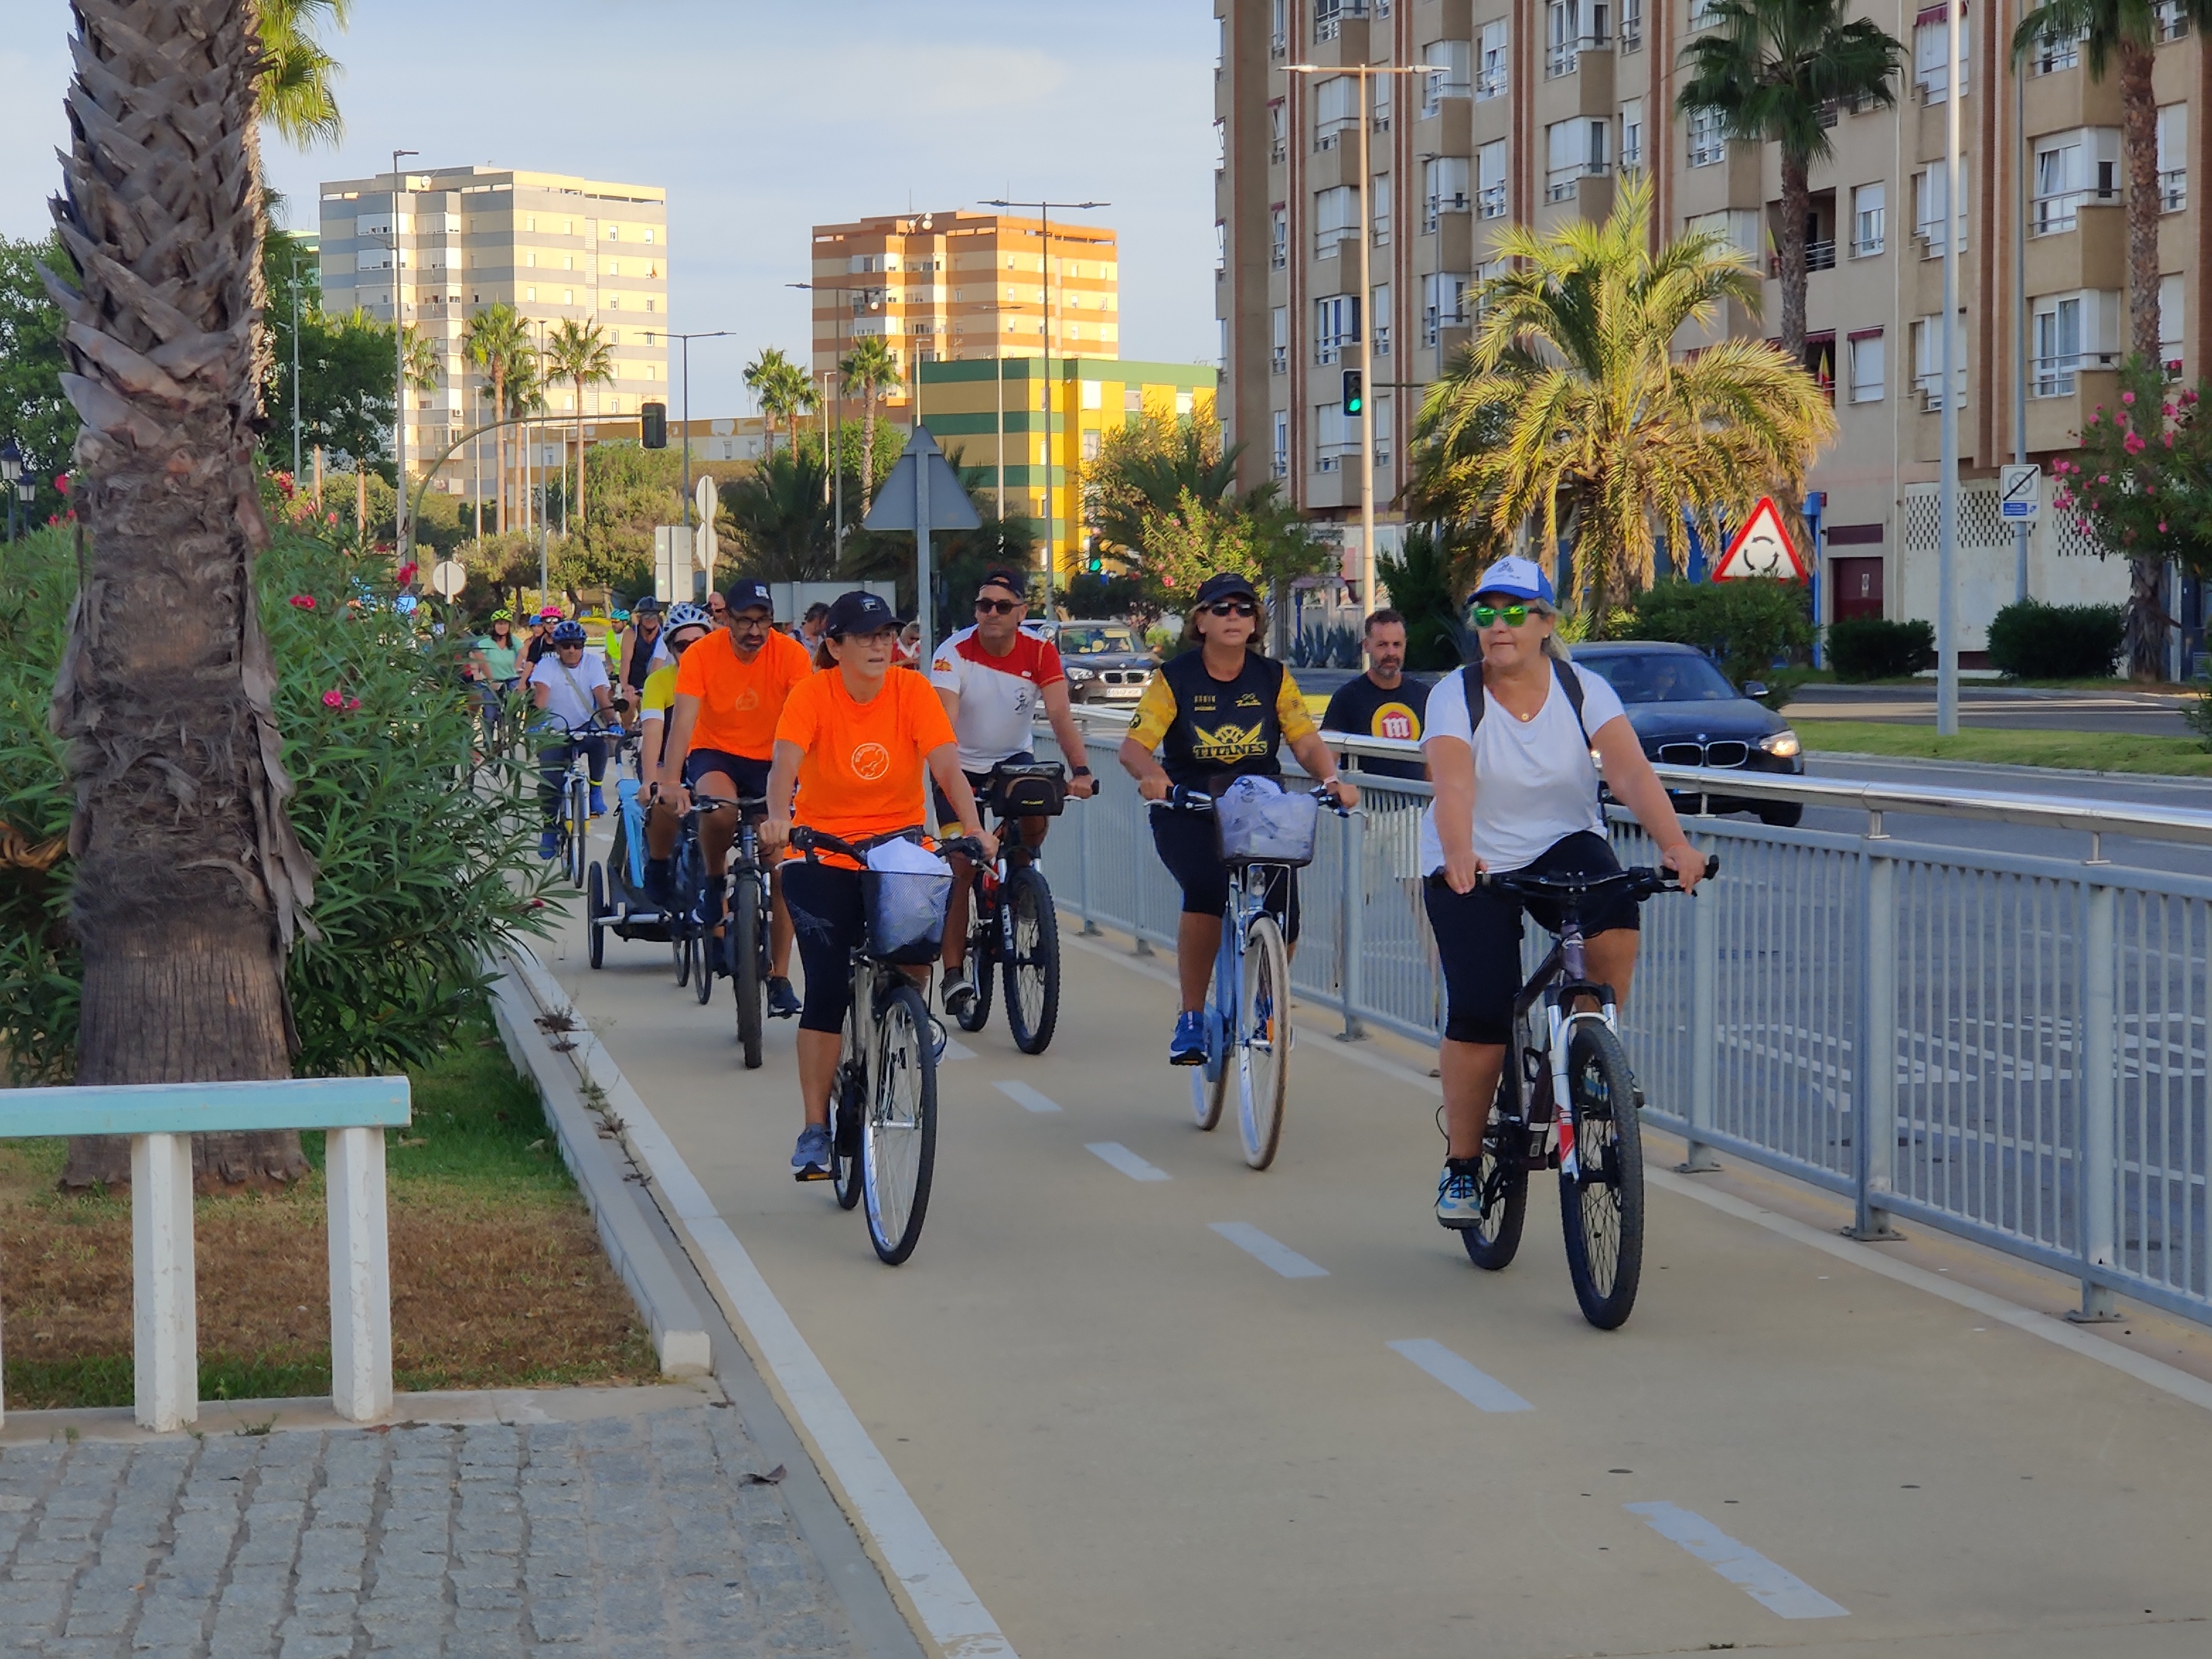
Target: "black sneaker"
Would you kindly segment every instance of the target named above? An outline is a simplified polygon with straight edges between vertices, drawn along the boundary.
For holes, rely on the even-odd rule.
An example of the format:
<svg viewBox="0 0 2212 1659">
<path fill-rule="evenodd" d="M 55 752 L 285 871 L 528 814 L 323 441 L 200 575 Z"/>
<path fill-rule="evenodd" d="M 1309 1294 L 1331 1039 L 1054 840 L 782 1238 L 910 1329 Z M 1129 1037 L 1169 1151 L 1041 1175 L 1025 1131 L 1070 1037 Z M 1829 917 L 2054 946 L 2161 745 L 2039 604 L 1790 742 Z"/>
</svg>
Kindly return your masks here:
<svg viewBox="0 0 2212 1659">
<path fill-rule="evenodd" d="M 769 1017 L 776 1018 L 796 1018 L 802 1011 L 802 1005 L 787 977 L 770 976 L 766 982 L 767 1010 Z"/>
<path fill-rule="evenodd" d="M 709 875 L 705 880 L 702 924 L 710 929 L 720 927 L 726 913 L 727 877 Z"/>
<path fill-rule="evenodd" d="M 945 971 L 942 980 L 941 996 L 944 1011 L 956 1018 L 962 1018 L 972 1009 L 978 994 L 977 988 L 961 969 Z"/>
</svg>

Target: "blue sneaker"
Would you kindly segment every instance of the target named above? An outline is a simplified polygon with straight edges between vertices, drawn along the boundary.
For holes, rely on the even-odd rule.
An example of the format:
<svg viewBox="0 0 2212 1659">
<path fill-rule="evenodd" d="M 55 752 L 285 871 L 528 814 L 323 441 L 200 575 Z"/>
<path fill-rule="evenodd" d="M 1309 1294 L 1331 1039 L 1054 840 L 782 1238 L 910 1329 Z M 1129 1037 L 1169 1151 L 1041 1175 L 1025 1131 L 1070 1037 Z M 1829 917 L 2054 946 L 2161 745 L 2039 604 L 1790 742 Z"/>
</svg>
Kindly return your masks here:
<svg viewBox="0 0 2212 1659">
<path fill-rule="evenodd" d="M 593 818 L 605 816 L 606 809 L 601 786 L 594 784 L 589 787 L 589 812 Z"/>
<path fill-rule="evenodd" d="M 831 1133 L 826 1125 L 808 1125 L 799 1137 L 791 1161 L 796 1180 L 803 1182 L 829 1179 L 831 1152 Z"/>
<path fill-rule="evenodd" d="M 1204 1014 L 1195 1012 L 1179 1012 L 1170 1048 L 1170 1064 L 1176 1066 L 1200 1066 L 1205 1063 L 1207 1055 Z"/>
<path fill-rule="evenodd" d="M 541 860 L 550 861 L 559 854 L 559 831 L 553 830 L 547 830 L 541 832 L 538 853 Z"/>
<path fill-rule="evenodd" d="M 1482 1224 L 1483 1217 L 1478 1159 L 1448 1159 L 1439 1180 L 1436 1213 L 1439 1224 L 1455 1230 L 1471 1229 Z"/>
</svg>

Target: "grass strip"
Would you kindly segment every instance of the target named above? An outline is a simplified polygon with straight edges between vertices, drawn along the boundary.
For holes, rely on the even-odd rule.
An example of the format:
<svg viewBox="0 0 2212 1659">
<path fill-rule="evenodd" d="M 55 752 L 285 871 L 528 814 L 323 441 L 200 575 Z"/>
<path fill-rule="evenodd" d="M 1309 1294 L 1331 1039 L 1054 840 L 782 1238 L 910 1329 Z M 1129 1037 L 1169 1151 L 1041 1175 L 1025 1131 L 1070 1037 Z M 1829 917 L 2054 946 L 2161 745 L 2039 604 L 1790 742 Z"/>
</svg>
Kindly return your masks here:
<svg viewBox="0 0 2212 1659">
<path fill-rule="evenodd" d="M 1808 752 L 1854 752 L 1886 757 L 2184 776 L 2212 776 L 2212 755 L 2197 738 L 2088 732 L 1964 729 L 1954 736 L 1940 735 L 1929 726 L 1801 717 L 1793 725 Z"/>
</svg>

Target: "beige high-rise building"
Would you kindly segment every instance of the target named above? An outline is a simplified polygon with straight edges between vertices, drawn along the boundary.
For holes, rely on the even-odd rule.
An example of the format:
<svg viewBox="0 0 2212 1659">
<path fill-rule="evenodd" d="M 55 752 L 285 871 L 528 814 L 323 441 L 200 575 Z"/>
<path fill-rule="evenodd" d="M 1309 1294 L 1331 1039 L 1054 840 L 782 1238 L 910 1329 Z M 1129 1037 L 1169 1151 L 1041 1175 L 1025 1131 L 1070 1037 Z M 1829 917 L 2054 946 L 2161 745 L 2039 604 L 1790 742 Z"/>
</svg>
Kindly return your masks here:
<svg viewBox="0 0 2212 1659">
<path fill-rule="evenodd" d="M 959 210 L 872 218 L 813 228 L 811 368 L 819 385 L 860 337 L 883 337 L 906 384 L 885 404 L 904 419 L 917 365 L 927 362 L 1043 356 L 1110 358 L 1119 356 L 1117 242 L 1114 230 L 1092 223 Z"/>
<path fill-rule="evenodd" d="M 548 422 L 530 459 L 533 466 L 556 466 L 576 414 L 583 415 L 585 441 L 615 434 L 596 431 L 590 416 L 617 416 L 625 435 L 635 435 L 641 402 L 669 399 L 668 224 L 665 189 L 487 167 L 459 167 L 324 183 L 320 190 L 319 270 L 325 311 L 338 315 L 356 308 L 388 325 L 395 311 L 439 349 L 440 385 L 407 393 L 406 455 L 413 476 L 465 432 L 492 418 L 490 386 L 461 350 L 468 317 L 498 301 L 514 306 L 540 343 L 561 319 L 597 320 L 606 331 L 615 372 L 611 383 L 586 390 L 579 412 L 574 387 L 556 384 L 547 389 Z M 483 459 L 465 447 L 441 471 L 433 487 L 459 495 L 493 491 L 488 440 Z"/>
<path fill-rule="evenodd" d="M 1781 187 L 1776 146 L 1727 143 L 1710 123 L 1674 113 L 1683 49 L 1708 20 L 1698 0 L 1215 0 L 1222 40 L 1217 97 L 1224 410 L 1250 485 L 1273 474 L 1316 516 L 1358 523 L 1358 434 L 1340 414 L 1340 375 L 1362 328 L 1372 328 L 1376 497 L 1387 508 L 1410 476 L 1407 438 L 1425 387 L 1465 340 L 1498 227 L 1604 216 L 1625 171 L 1650 172 L 1660 231 L 1719 228 L 1768 271 L 1763 317 L 1730 314 L 1729 331 L 1774 336 L 1782 308 L 1773 251 Z M 2014 76 L 2008 46 L 2023 0 L 1968 15 L 1963 96 L 1968 225 L 1960 252 L 1962 492 L 1959 563 L 1961 650 L 1979 651 L 1990 617 L 2015 594 L 2014 541 L 1997 512 L 1994 471 L 2014 456 L 2017 343 L 2026 335 L 2027 450 L 2047 466 L 2100 403 L 2113 403 L 2128 313 L 2118 66 L 2092 80 L 2078 47 L 2040 53 Z M 1814 469 L 1825 562 L 1822 617 L 1935 617 L 1946 71 L 1944 10 L 1876 0 L 1856 7 L 1905 46 L 1896 108 L 1838 108 L 1827 131 L 1835 154 L 1813 167 L 1808 361 L 1835 399 L 1842 434 Z M 2207 58 L 2167 6 L 2160 7 L 2157 60 L 2163 354 L 2191 381 L 2202 373 L 2212 227 L 2190 184 L 2207 141 Z M 2030 591 L 2051 601 L 2121 597 L 2126 570 L 2047 508 L 2030 544 Z M 1428 74 L 1377 77 L 1364 109 L 1355 80 L 1324 70 L 1363 63 L 1428 66 Z M 1356 240 L 1364 214 L 1372 235 L 1371 293 L 1358 293 Z M 1356 139 L 1369 123 L 1370 180 L 1358 178 Z M 2014 298 L 2015 247 L 2024 229 L 2025 304 Z"/>
</svg>

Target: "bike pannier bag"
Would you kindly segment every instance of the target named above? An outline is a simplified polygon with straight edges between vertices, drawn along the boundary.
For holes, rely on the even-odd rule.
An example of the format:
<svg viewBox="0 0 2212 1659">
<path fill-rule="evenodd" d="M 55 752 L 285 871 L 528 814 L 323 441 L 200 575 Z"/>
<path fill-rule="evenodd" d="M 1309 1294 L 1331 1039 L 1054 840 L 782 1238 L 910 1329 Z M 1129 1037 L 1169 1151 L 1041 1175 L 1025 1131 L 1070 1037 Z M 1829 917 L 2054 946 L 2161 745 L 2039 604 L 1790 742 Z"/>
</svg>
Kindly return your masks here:
<svg viewBox="0 0 2212 1659">
<path fill-rule="evenodd" d="M 862 877 L 869 956 L 908 966 L 937 961 L 941 946 L 951 884 L 951 867 L 934 854 L 912 842 L 898 838 L 870 848 Z"/>
<path fill-rule="evenodd" d="M 1310 793 L 1285 791 L 1272 779 L 1248 776 L 1237 779 L 1215 795 L 1214 814 L 1223 860 L 1230 864 L 1266 863 L 1297 866 L 1310 864 L 1315 851 L 1320 803 Z"/>
<path fill-rule="evenodd" d="M 1018 817 L 1060 815 L 1064 806 L 1065 777 L 1063 768 L 1057 763 L 1000 763 L 991 775 L 1000 811 L 1006 817 Z"/>
</svg>

